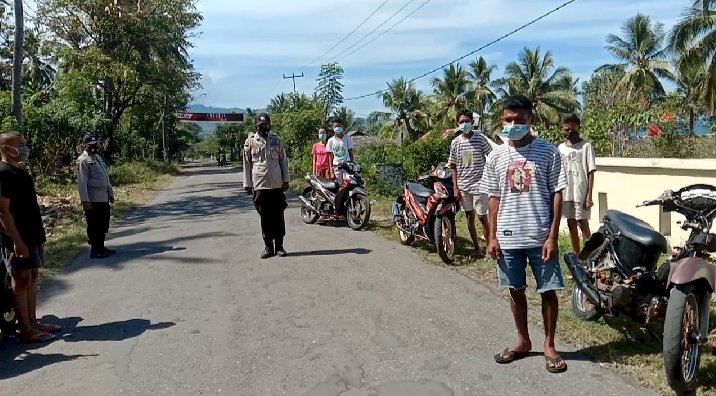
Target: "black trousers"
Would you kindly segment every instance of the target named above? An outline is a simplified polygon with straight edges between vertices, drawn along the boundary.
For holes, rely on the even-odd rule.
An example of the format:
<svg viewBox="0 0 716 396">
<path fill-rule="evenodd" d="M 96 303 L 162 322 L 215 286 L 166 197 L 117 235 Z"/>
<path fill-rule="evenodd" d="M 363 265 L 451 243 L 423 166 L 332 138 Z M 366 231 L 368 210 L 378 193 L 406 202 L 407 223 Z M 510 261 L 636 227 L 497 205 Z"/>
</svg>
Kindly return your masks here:
<svg viewBox="0 0 716 396">
<path fill-rule="evenodd" d="M 92 209 L 88 210 L 85 210 L 85 214 L 87 225 L 87 234 L 89 243 L 91 246 L 92 253 L 99 253 L 106 247 L 104 246 L 106 235 L 109 229 L 110 215 L 110 206 L 109 202 L 91 202 Z"/>
<path fill-rule="evenodd" d="M 262 236 L 267 247 L 273 248 L 275 243 L 276 248 L 283 248 L 283 239 L 285 235 L 285 225 L 284 212 L 287 207 L 287 203 L 285 195 L 281 189 L 267 189 L 265 190 L 255 190 L 253 199 L 254 205 L 260 217 L 261 224 Z"/>
</svg>

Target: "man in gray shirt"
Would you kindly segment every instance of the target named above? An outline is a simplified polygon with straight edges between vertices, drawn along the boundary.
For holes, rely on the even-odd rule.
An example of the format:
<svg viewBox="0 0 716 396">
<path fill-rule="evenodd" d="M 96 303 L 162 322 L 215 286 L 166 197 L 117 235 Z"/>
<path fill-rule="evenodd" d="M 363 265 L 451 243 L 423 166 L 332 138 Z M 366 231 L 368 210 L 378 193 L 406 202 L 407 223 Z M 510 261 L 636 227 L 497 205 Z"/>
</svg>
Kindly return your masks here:
<svg viewBox="0 0 716 396">
<path fill-rule="evenodd" d="M 287 255 L 283 245 L 285 230 L 284 212 L 287 206 L 287 202 L 284 192 L 288 190 L 290 178 L 288 166 L 288 160 L 282 140 L 271 130 L 270 117 L 265 113 L 261 113 L 256 116 L 255 124 L 256 132 L 248 137 L 244 145 L 243 161 L 244 165 L 244 187 L 248 193 L 253 195 L 254 206 L 260 215 L 262 234 L 265 244 L 265 248 L 261 255 L 262 260 L 276 255 L 283 257 Z"/>
<path fill-rule="evenodd" d="M 107 170 L 106 166 L 99 154 L 99 138 L 95 135 L 89 134 L 82 139 L 86 149 L 77 159 L 77 180 L 79 193 L 87 223 L 87 231 L 88 241 L 91 247 L 90 258 L 95 259 L 103 259 L 116 252 L 105 247 L 105 239 L 109 228 L 110 216 L 110 204 L 114 202 L 114 193 Z"/>
</svg>

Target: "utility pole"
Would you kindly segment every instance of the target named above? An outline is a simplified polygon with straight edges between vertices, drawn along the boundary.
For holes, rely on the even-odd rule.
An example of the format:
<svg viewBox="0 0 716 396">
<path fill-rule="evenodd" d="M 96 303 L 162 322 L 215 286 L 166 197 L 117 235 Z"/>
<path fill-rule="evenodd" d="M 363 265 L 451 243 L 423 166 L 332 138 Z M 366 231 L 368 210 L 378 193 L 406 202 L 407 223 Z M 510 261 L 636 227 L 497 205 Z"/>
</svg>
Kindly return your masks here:
<svg viewBox="0 0 716 396">
<path fill-rule="evenodd" d="M 14 16 L 15 22 L 14 43 L 13 58 L 12 81 L 12 103 L 13 113 L 17 123 L 17 128 L 22 131 L 23 127 L 23 114 L 22 99 L 21 95 L 22 91 L 22 66 L 24 55 L 24 23 L 23 0 L 14 0 Z"/>
<path fill-rule="evenodd" d="M 303 71 L 300 75 L 296 75 L 292 73 L 292 75 L 290 76 L 283 75 L 283 79 L 289 79 L 289 78 L 293 80 L 293 90 L 295 94 L 296 92 L 296 81 L 295 83 L 296 78 L 299 78 L 304 77 Z"/>
</svg>

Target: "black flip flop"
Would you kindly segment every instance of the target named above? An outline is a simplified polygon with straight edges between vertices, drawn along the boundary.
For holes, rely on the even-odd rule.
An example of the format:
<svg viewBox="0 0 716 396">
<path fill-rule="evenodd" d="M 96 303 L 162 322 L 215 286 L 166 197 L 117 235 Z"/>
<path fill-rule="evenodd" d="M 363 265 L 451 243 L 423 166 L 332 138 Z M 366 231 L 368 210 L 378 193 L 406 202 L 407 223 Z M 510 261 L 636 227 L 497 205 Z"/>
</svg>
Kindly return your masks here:
<svg viewBox="0 0 716 396">
<path fill-rule="evenodd" d="M 558 374 L 567 371 L 567 365 L 561 357 L 558 355 L 554 357 L 545 356 L 546 364 L 546 370 L 553 374 Z M 562 364 L 560 367 L 560 362 Z M 550 366 L 550 364 L 553 365 L 554 366 Z"/>
<path fill-rule="evenodd" d="M 507 347 L 505 350 L 499 353 L 494 355 L 494 359 L 496 363 L 501 364 L 507 364 L 524 358 L 528 356 L 530 352 L 518 352 L 509 350 Z"/>
</svg>

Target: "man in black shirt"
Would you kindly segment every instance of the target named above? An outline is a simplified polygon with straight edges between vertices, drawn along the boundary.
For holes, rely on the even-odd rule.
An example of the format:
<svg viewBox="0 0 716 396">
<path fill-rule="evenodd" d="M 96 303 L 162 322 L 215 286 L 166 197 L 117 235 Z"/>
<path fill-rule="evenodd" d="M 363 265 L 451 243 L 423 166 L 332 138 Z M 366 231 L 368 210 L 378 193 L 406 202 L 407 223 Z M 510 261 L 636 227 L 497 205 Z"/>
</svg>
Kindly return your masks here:
<svg viewBox="0 0 716 396">
<path fill-rule="evenodd" d="M 27 342 L 47 342 L 55 337 L 49 333 L 58 331 L 59 327 L 38 322 L 36 315 L 36 285 L 39 269 L 43 265 L 46 237 L 32 177 L 19 165 L 28 159 L 29 149 L 22 134 L 15 132 L 8 132 L 0 135 L 0 151 L 2 158 L 0 165 L 0 232 L 1 243 L 0 248 L 0 256 L 12 278 L 12 284 L 16 302 L 16 312 L 20 325 L 20 340 Z"/>
</svg>

